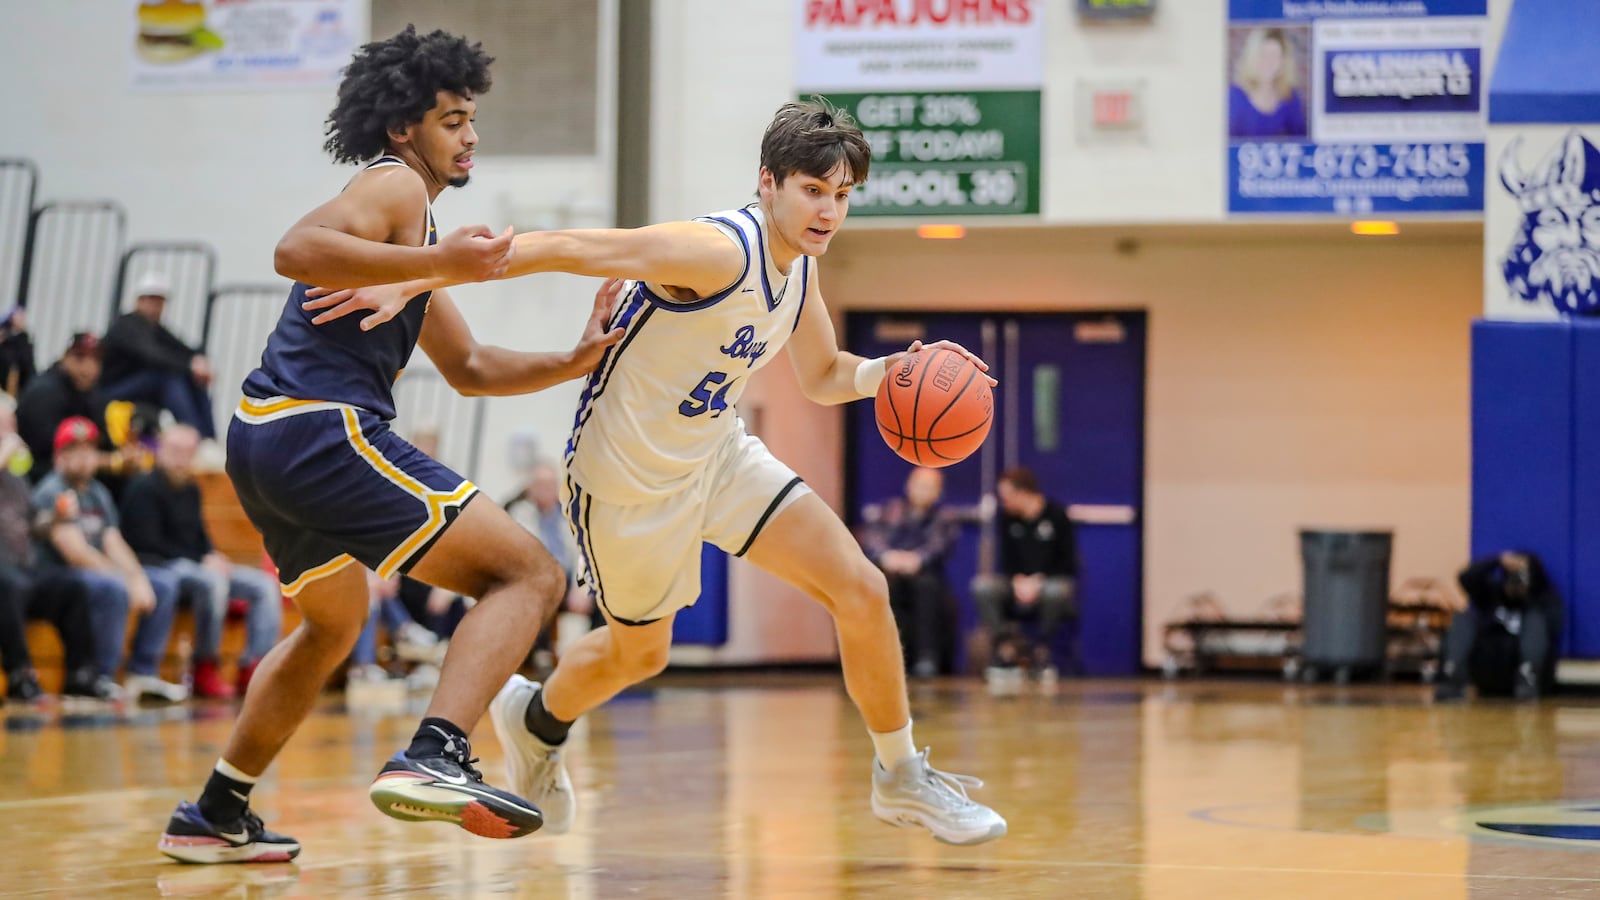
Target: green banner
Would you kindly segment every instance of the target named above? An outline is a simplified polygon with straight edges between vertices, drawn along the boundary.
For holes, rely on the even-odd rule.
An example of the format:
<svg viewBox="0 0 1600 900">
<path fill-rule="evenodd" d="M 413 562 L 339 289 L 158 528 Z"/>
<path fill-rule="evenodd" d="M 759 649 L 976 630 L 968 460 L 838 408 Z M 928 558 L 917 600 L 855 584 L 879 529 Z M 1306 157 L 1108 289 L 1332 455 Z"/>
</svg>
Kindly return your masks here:
<svg viewBox="0 0 1600 900">
<path fill-rule="evenodd" d="M 1037 215 L 1040 208 L 1040 139 L 1041 91 L 987 91 L 828 93 L 826 99 L 853 114 L 874 149 L 869 180 L 852 194 L 851 215 L 910 216 Z"/>
</svg>

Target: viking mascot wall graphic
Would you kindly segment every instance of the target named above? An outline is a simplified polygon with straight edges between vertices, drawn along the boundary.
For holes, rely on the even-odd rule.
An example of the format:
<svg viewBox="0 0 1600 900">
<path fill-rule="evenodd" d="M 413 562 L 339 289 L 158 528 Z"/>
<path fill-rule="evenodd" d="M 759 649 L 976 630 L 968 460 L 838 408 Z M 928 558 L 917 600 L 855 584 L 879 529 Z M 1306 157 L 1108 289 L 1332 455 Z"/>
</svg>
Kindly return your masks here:
<svg viewBox="0 0 1600 900">
<path fill-rule="evenodd" d="M 1521 228 L 1501 265 L 1510 295 L 1529 304 L 1551 307 L 1565 316 L 1600 316 L 1600 151 L 1577 131 L 1569 132 L 1530 175 L 1524 175 L 1518 155 L 1521 139 L 1516 137 L 1507 147 L 1500 166 L 1501 183 L 1516 198 L 1523 215 Z"/>
</svg>

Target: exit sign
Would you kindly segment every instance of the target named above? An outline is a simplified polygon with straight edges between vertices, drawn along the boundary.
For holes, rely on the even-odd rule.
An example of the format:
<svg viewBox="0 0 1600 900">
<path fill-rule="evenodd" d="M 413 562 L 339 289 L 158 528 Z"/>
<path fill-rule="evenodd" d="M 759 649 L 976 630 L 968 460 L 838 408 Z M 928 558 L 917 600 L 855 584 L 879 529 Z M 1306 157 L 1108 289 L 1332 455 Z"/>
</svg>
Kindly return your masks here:
<svg viewBox="0 0 1600 900">
<path fill-rule="evenodd" d="M 1152 15 L 1155 11 L 1157 0 L 1077 0 L 1080 16 L 1086 19 L 1105 19 L 1146 17 Z"/>
</svg>

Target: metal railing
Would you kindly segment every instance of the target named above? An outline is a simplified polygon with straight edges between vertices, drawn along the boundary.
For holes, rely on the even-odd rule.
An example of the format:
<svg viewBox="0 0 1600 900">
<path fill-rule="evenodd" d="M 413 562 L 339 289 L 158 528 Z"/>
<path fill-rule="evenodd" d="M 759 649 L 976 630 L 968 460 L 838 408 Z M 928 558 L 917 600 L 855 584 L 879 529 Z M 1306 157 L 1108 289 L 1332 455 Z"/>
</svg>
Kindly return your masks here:
<svg viewBox="0 0 1600 900">
<path fill-rule="evenodd" d="M 42 363 L 54 359 L 65 349 L 75 331 L 89 331 L 102 335 L 108 323 L 106 300 L 115 286 L 126 227 L 126 216 L 121 206 L 111 201 L 66 201 L 48 203 L 31 210 L 19 283 L 20 303 L 28 310 L 29 328 Z"/>
<path fill-rule="evenodd" d="M 206 321 L 217 265 L 217 253 L 211 245 L 199 242 L 141 242 L 130 245 L 122 254 L 111 299 L 109 320 L 133 308 L 140 282 L 147 276 L 158 275 L 167 283 L 169 291 L 161 323 L 189 345 L 204 350 L 207 340 Z"/>
<path fill-rule="evenodd" d="M 21 273 L 27 251 L 27 234 L 38 191 L 38 171 L 36 165 L 29 159 L 9 158 L 0 160 L 0 302 L 6 310 L 19 303 Z"/>
</svg>

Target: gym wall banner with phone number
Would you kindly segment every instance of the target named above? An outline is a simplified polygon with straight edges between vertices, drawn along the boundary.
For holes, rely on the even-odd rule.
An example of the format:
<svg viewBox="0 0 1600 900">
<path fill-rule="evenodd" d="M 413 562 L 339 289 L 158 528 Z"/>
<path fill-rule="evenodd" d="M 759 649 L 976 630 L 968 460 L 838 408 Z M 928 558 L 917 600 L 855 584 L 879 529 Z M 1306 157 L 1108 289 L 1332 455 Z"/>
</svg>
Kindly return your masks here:
<svg viewBox="0 0 1600 900">
<path fill-rule="evenodd" d="M 1228 209 L 1230 213 L 1315 214 L 1482 212 L 1484 202 L 1487 123 L 1483 62 L 1488 0 L 1229 0 L 1227 69 Z"/>
<path fill-rule="evenodd" d="M 798 97 L 820 94 L 854 116 L 874 149 L 871 176 L 852 196 L 851 215 L 908 216 L 1036 215 L 1040 212 L 1041 118 L 1044 66 L 1043 0 L 987 0 L 983 3 L 952 3 L 939 0 L 887 0 L 869 4 L 846 0 L 793 0 L 796 17 L 795 85 Z"/>
</svg>

